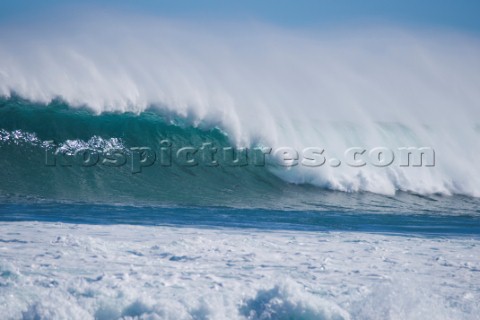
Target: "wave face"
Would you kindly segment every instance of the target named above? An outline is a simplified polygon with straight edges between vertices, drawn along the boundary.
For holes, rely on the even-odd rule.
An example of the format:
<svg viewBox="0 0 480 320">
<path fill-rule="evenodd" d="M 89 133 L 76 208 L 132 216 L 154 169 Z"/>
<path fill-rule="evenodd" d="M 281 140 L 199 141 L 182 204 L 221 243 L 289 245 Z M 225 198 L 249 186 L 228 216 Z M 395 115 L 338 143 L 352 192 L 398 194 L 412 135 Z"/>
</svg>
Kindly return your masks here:
<svg viewBox="0 0 480 320">
<path fill-rule="evenodd" d="M 166 140 L 170 143 L 172 156 L 183 146 L 201 147 L 206 141 L 219 149 L 231 146 L 229 135 L 217 128 L 194 126 L 182 119 L 152 108 L 140 114 L 126 113 L 104 113 L 98 116 L 85 108 L 74 108 L 57 99 L 46 106 L 15 97 L 1 101 L 0 106 L 0 165 L 1 169 L 0 190 L 4 201 L 22 202 L 25 196 L 31 198 L 94 203 L 181 206 L 189 205 L 276 209 L 352 211 L 393 213 L 404 212 L 418 212 L 418 205 L 422 204 L 427 214 L 433 209 L 438 213 L 478 214 L 478 198 L 445 197 L 440 194 L 428 195 L 400 193 L 394 197 L 371 193 L 353 193 L 333 192 L 311 184 L 298 184 L 282 179 L 282 175 L 297 168 L 278 166 L 275 161 L 266 161 L 265 166 L 257 166 L 250 164 L 243 166 L 231 166 L 221 162 L 217 167 L 203 164 L 200 158 L 198 166 L 186 166 L 173 158 L 170 166 L 165 166 L 160 154 Z M 125 165 L 117 166 L 104 165 L 100 160 L 93 166 L 86 166 L 75 157 L 75 151 L 89 149 L 101 157 L 113 150 L 122 152 L 125 157 Z M 157 153 L 156 162 L 136 173 L 132 173 L 133 147 L 149 147 Z M 55 158 L 55 166 L 48 165 L 47 153 Z"/>
<path fill-rule="evenodd" d="M 180 203 L 200 201 L 215 205 L 243 204 L 248 199 L 278 203 L 308 202 L 323 193 L 322 189 L 393 195 L 401 191 L 424 195 L 462 195 L 478 197 L 480 193 L 480 167 L 475 163 L 479 155 L 480 78 L 479 39 L 462 35 L 427 32 L 421 33 L 395 29 L 323 32 L 281 30 L 273 27 L 254 25 L 240 28 L 232 25 L 201 27 L 192 23 L 165 20 L 161 22 L 135 17 L 88 17 L 65 25 L 61 32 L 48 25 L 26 33 L 20 26 L 0 33 L 0 93 L 3 97 L 0 109 L 0 160 L 2 168 L 0 190 L 5 194 L 35 195 L 50 198 L 106 201 L 112 197 L 117 201 L 146 200 Z M 291 148 L 302 150 L 307 147 L 324 147 L 326 159 L 341 158 L 344 151 L 352 147 L 376 148 L 429 147 L 435 149 L 435 167 L 335 167 L 327 165 L 314 168 L 302 166 L 282 168 L 270 162 L 264 167 L 219 168 L 174 166 L 167 169 L 157 166 L 145 168 L 142 174 L 132 175 L 128 167 L 112 168 L 97 165 L 93 168 L 45 167 L 46 141 L 53 140 L 70 152 L 83 147 L 106 149 L 144 146 L 159 149 L 164 138 L 178 146 L 195 145 L 210 142 L 217 146 Z M 123 27 L 116 25 L 121 19 Z"/>
</svg>

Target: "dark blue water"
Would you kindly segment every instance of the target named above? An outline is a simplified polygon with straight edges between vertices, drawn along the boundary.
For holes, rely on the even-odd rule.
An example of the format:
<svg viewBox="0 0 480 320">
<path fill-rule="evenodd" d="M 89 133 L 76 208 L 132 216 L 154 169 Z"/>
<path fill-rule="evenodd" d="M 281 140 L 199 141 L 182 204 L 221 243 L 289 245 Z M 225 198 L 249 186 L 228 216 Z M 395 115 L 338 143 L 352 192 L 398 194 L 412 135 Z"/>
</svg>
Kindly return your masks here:
<svg viewBox="0 0 480 320">
<path fill-rule="evenodd" d="M 480 236 L 480 217 L 476 215 L 453 215 L 421 213 L 423 214 L 402 213 L 345 212 L 326 210 L 313 211 L 309 210 L 283 210 L 245 209 L 218 207 L 172 207 L 150 206 L 98 205 L 75 203 L 47 202 L 41 203 L 4 203 L 0 205 L 0 221 L 32 221 L 55 222 L 82 224 L 121 224 L 144 225 L 167 225 L 209 227 L 244 228 L 254 228 L 266 230 L 336 231 L 348 231 L 382 233 L 392 233 L 408 235 L 443 236 Z"/>
</svg>

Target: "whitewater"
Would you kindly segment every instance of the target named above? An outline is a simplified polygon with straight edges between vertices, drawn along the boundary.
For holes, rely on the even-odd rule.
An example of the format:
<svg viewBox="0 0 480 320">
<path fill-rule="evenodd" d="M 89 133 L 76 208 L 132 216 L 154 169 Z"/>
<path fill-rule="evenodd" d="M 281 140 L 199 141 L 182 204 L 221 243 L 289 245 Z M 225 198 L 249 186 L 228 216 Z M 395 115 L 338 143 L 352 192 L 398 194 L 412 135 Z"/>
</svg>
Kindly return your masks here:
<svg viewBox="0 0 480 320">
<path fill-rule="evenodd" d="M 478 242 L 467 239 L 436 239 L 355 233 L 268 232 L 216 229 L 160 227 L 79 225 L 26 223 L 2 224 L 0 230 L 9 233 L 9 249 L 2 251 L 2 256 L 10 258 L 1 265 L 2 279 L 1 312 L 14 318 L 35 319 L 291 319 L 475 319 L 478 314 L 478 275 L 480 264 L 474 257 L 480 254 Z M 32 258 L 29 266 L 21 263 Z M 33 229 L 38 230 L 33 236 L 28 233 Z"/>
<path fill-rule="evenodd" d="M 199 22 L 120 13 L 107 15 L 87 14 L 52 19 L 0 23 L 0 318 L 6 319 L 478 319 L 480 294 L 480 168 L 477 160 L 480 155 L 480 42 L 477 35 L 439 29 L 423 30 L 387 25 L 329 27 L 324 29 L 286 28 L 259 23 Z M 159 152 L 168 140 L 173 150 L 209 143 L 219 148 L 291 147 L 298 151 L 312 146 L 325 149 L 325 166 L 280 166 L 273 158 L 261 166 L 164 166 L 159 162 L 132 173 L 132 150 L 143 146 Z M 434 166 L 343 166 L 344 152 L 351 147 L 396 149 L 428 147 L 436 151 Z M 117 150 L 127 154 L 125 166 L 62 164 L 51 144 L 67 156 L 86 149 L 102 154 Z M 342 159 L 342 165 L 332 165 L 331 159 Z"/>
</svg>

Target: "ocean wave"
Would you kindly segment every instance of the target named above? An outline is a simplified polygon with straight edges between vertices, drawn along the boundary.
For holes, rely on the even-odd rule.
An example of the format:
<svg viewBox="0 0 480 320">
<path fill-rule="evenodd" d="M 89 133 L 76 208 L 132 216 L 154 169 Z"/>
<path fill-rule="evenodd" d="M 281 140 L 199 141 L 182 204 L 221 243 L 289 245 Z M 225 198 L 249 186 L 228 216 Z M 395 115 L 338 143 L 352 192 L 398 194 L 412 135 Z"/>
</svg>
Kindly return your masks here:
<svg viewBox="0 0 480 320">
<path fill-rule="evenodd" d="M 215 192 L 222 197 L 233 197 L 236 204 L 243 197 L 264 193 L 279 196 L 279 190 L 309 186 L 342 191 L 368 191 L 381 194 L 395 194 L 398 190 L 422 194 L 451 194 L 476 195 L 475 174 L 465 177 L 465 174 L 475 172 L 476 168 L 458 168 L 459 172 L 446 170 L 449 164 L 445 162 L 445 154 L 437 151 L 438 165 L 434 167 L 399 167 L 397 163 L 384 169 L 372 166 L 356 167 L 342 166 L 333 168 L 327 163 L 320 167 L 307 167 L 300 165 L 289 167 L 279 166 L 273 154 L 268 157 L 264 166 L 255 166 L 250 161 L 248 166 L 202 166 L 186 167 L 176 163 L 166 168 L 160 154 L 165 142 L 171 146 L 171 155 L 183 147 L 192 147 L 200 148 L 206 143 L 218 148 L 232 148 L 247 147 L 250 151 L 267 144 L 236 145 L 221 127 L 191 124 L 187 119 L 152 110 L 140 114 L 124 113 L 105 113 L 97 115 L 86 109 L 77 109 L 59 101 L 45 106 L 17 98 L 5 99 L 0 110 L 0 159 L 3 168 L 10 168 L 3 171 L 0 186 L 4 193 L 30 194 L 45 197 L 74 199 L 83 194 L 83 199 L 88 199 L 92 196 L 107 199 L 114 194 L 141 199 L 156 199 L 162 201 L 170 197 L 174 202 L 183 197 L 174 194 L 183 194 L 186 189 L 196 190 L 199 198 L 216 199 Z M 66 166 L 63 157 L 84 149 L 90 149 L 103 154 L 113 150 L 124 152 L 123 166 L 111 168 L 101 165 L 90 168 L 80 165 Z M 414 133 L 408 126 L 388 123 L 375 123 L 376 127 L 383 135 L 393 137 L 409 147 L 415 142 Z M 137 172 L 145 171 L 137 176 L 132 175 L 133 167 L 132 148 L 145 147 L 157 152 L 156 163 Z M 350 123 L 336 124 L 329 135 L 355 137 L 361 126 Z M 56 157 L 55 167 L 49 167 L 48 150 L 53 147 L 50 157 Z M 384 144 L 393 148 L 403 145 L 397 143 Z M 460 164 L 467 160 L 458 158 Z M 99 158 L 96 163 L 104 163 Z M 23 180 L 18 176 L 29 177 Z"/>
<path fill-rule="evenodd" d="M 270 184 L 285 183 L 349 192 L 369 192 L 392 195 L 399 191 L 428 195 L 432 194 L 480 196 L 480 170 L 476 163 L 480 151 L 478 123 L 479 115 L 479 43 L 476 37 L 443 32 L 417 32 L 396 28 L 380 28 L 324 32 L 280 30 L 274 27 L 254 25 L 248 27 L 226 26 L 218 31 L 183 21 L 138 19 L 121 19 L 129 27 L 119 30 L 115 21 L 123 17 L 89 17 L 65 25 L 62 31 L 46 26 L 26 35 L 18 25 L 7 33 L 0 33 L 0 93 L 3 97 L 1 125 L 2 132 L 34 134 L 43 141 L 54 140 L 67 145 L 71 141 L 85 148 L 94 139 L 123 141 L 130 147 L 157 147 L 164 137 L 185 145 L 213 142 L 221 146 L 245 147 L 266 146 L 277 148 L 285 146 L 300 150 L 310 147 L 325 148 L 327 160 L 341 159 L 342 154 L 351 147 L 377 148 L 429 147 L 435 150 L 436 162 L 433 168 L 371 167 L 357 168 L 329 165 L 318 168 L 297 167 L 284 169 L 273 166 L 252 169 L 251 177 L 259 176 Z M 215 173 L 217 179 L 237 185 L 223 174 Z M 97 173 L 88 179 L 103 179 Z M 85 38 L 87 32 L 95 36 Z M 23 38 L 21 47 L 17 40 Z"/>
</svg>

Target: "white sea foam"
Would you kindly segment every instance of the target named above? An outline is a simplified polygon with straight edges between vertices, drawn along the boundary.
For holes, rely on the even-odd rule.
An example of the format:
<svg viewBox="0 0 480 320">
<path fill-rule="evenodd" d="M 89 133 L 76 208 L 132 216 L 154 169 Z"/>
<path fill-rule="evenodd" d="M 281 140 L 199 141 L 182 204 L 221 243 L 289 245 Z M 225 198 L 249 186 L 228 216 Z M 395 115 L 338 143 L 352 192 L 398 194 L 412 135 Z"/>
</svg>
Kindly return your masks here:
<svg viewBox="0 0 480 320">
<path fill-rule="evenodd" d="M 47 102 L 58 96 L 74 106 L 86 105 L 96 112 L 113 111 L 141 112 L 151 105 L 187 118 L 195 125 L 218 126 L 238 145 L 264 144 L 274 147 L 287 146 L 301 150 L 305 147 L 318 146 L 326 149 L 327 158 L 340 158 L 348 147 L 430 147 L 435 148 L 437 159 L 435 168 L 374 168 L 324 167 L 311 170 L 304 167 L 275 172 L 283 178 L 294 183 L 309 183 L 338 190 L 353 191 L 363 190 L 391 194 L 398 190 L 429 193 L 480 195 L 480 167 L 476 165 L 479 154 L 478 123 L 480 116 L 480 47 L 478 38 L 444 31 L 417 31 L 386 27 L 372 27 L 355 30 L 290 30 L 262 25 L 228 25 L 220 23 L 201 26 L 195 23 L 126 15 L 110 16 L 86 16 L 77 21 L 68 23 L 61 19 L 48 26 L 31 22 L 25 27 L 7 26 L 0 34 L 0 94 L 9 95 L 13 92 L 31 100 Z"/>
<path fill-rule="evenodd" d="M 235 319 L 476 319 L 480 311 L 477 303 L 480 298 L 479 239 L 455 238 L 429 238 L 342 232 L 259 231 L 244 229 L 213 229 L 117 225 L 111 226 L 29 222 L 1 222 L 0 227 L 0 313 L 3 319 Z"/>
</svg>

